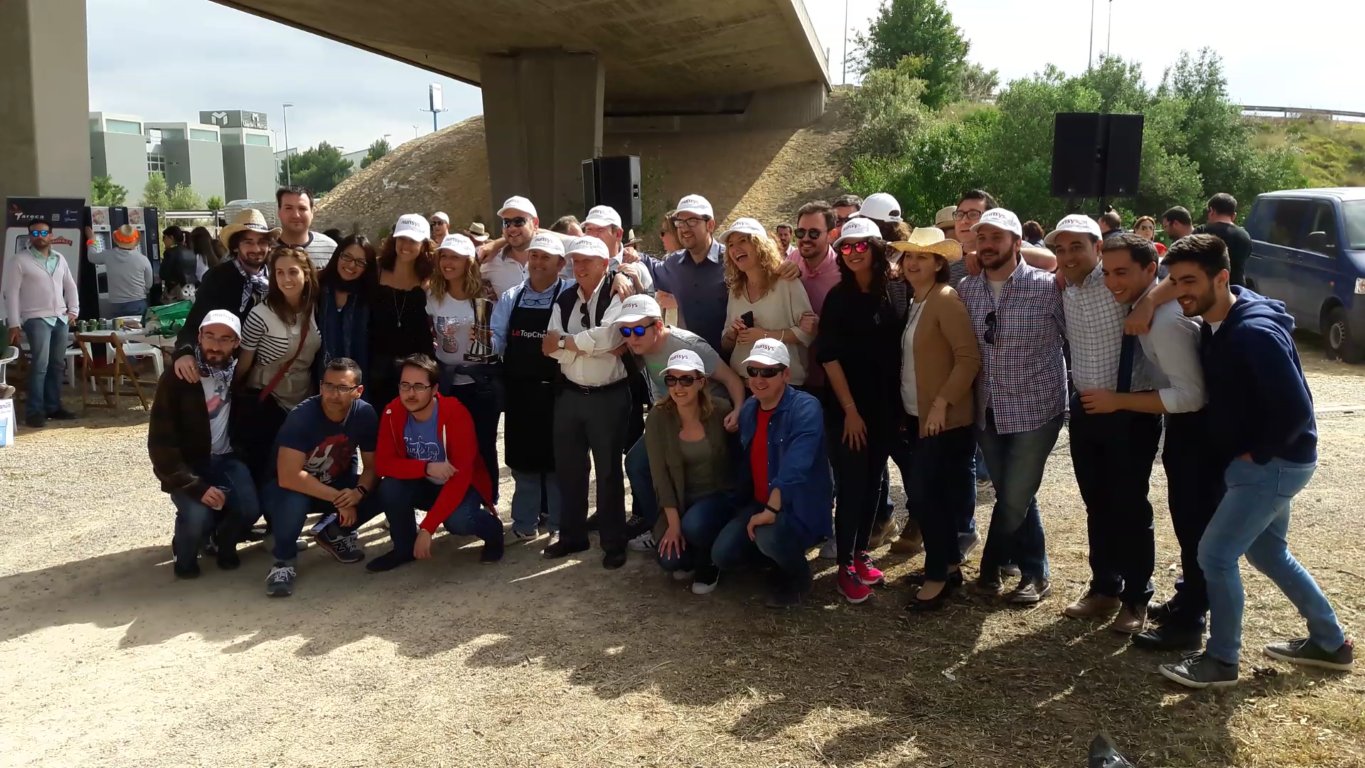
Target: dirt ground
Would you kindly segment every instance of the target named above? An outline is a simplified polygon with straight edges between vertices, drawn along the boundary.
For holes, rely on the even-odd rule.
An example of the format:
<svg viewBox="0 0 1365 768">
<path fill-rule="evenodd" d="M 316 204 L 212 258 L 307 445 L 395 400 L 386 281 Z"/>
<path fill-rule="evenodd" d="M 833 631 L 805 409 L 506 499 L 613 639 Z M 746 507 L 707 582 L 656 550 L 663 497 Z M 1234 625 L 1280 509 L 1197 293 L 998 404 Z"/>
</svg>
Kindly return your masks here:
<svg viewBox="0 0 1365 768">
<path fill-rule="evenodd" d="M 291 599 L 267 599 L 263 582 L 271 560 L 258 544 L 246 549 L 241 570 L 224 574 L 207 562 L 199 581 L 175 581 L 168 561 L 173 509 L 152 478 L 145 454 L 145 415 L 130 413 L 22 434 L 0 457 L 0 764 L 54 766 L 772 766 L 982 767 L 1084 765 L 1084 745 L 1097 730 L 1108 730 L 1140 766 L 1365 766 L 1365 678 L 1298 671 L 1261 657 L 1259 645 L 1305 631 L 1289 603 L 1258 574 L 1248 573 L 1243 682 L 1229 692 L 1187 693 L 1153 671 L 1166 657 L 1136 651 L 1101 626 L 1062 618 L 1060 608 L 1083 592 L 1088 578 L 1084 521 L 1063 434 L 1040 495 L 1054 573 L 1055 595 L 1033 610 L 1012 610 L 972 597 L 939 614 L 907 620 L 900 609 L 909 592 L 898 580 L 921 563 L 884 557 L 892 582 L 869 605 L 851 606 L 836 598 L 831 565 L 822 560 L 813 600 L 797 612 L 766 612 L 758 576 L 726 574 L 715 594 L 698 598 L 636 553 L 622 571 L 603 572 L 597 555 L 547 563 L 536 545 L 510 544 L 505 563 L 480 567 L 476 547 L 438 537 L 435 559 L 380 576 L 339 564 L 314 547 L 301 556 L 298 589 Z M 1359 503 L 1365 466 L 1365 369 L 1323 362 L 1316 351 L 1304 349 L 1321 415 L 1320 470 L 1296 503 L 1291 548 L 1324 587 L 1349 632 L 1359 633 L 1365 618 L 1365 559 Z M 1159 463 L 1151 490 L 1158 521 L 1158 595 L 1170 594 L 1177 556 Z M 388 549 L 385 531 L 371 526 L 362 536 L 373 556 Z M 991 495 L 982 493 L 977 519 L 989 520 Z"/>
</svg>

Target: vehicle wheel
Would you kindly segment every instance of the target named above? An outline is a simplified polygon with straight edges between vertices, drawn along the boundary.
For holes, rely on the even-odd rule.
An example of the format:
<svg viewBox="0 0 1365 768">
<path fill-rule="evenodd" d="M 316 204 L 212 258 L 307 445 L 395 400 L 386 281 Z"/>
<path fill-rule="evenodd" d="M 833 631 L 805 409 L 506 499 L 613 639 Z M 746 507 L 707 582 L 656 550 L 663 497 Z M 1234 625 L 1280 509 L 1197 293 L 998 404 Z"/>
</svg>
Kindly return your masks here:
<svg viewBox="0 0 1365 768">
<path fill-rule="evenodd" d="M 1331 310 L 1325 336 L 1327 352 L 1331 359 L 1340 359 L 1348 363 L 1356 364 L 1365 360 L 1365 349 L 1360 342 L 1356 340 L 1350 328 L 1344 307 L 1336 307 Z"/>
</svg>

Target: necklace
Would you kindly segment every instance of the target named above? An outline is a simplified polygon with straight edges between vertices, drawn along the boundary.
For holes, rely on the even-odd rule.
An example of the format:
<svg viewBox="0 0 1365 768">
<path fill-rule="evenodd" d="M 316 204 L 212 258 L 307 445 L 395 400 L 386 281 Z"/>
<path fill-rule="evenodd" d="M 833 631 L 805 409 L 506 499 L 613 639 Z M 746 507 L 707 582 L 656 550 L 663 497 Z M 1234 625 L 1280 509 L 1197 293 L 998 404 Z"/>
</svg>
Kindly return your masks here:
<svg viewBox="0 0 1365 768">
<path fill-rule="evenodd" d="M 402 327 L 403 314 L 405 309 L 408 296 L 406 291 L 402 291 L 402 302 L 398 305 L 397 320 L 397 327 L 400 328 Z M 395 292 L 398 292 L 398 289 L 394 288 Z"/>
</svg>

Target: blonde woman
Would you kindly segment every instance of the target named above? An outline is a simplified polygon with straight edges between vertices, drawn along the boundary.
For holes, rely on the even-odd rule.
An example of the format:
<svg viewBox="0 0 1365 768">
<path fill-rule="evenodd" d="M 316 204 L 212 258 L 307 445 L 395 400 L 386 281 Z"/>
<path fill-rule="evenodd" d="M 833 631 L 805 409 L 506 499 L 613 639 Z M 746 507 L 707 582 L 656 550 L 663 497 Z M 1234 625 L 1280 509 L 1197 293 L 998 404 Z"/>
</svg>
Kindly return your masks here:
<svg viewBox="0 0 1365 768">
<path fill-rule="evenodd" d="M 768 338 L 780 341 L 787 346 L 791 357 L 790 384 L 800 387 L 806 382 L 808 352 L 813 336 L 800 327 L 802 315 L 813 310 L 804 286 L 799 280 L 783 279 L 784 259 L 775 241 L 769 238 L 760 223 L 751 218 L 740 218 L 718 238 L 726 248 L 726 284 L 730 294 L 722 346 L 731 353 L 731 365 L 740 376 L 748 379 L 743 362 L 758 339 Z"/>
<path fill-rule="evenodd" d="M 467 408 L 473 418 L 479 449 L 486 467 L 499 467 L 496 444 L 498 422 L 502 411 L 501 367 L 495 361 L 469 358 L 475 331 L 478 301 L 489 301 L 486 317 L 491 318 L 492 305 L 498 298 L 490 284 L 481 275 L 474 243 L 462 233 L 445 236 L 436 251 L 437 263 L 430 280 L 426 311 L 430 315 L 435 338 L 435 354 L 440 366 L 440 393 L 444 396 L 454 396 Z M 491 503 L 497 504 L 498 490 L 494 482 Z"/>
</svg>

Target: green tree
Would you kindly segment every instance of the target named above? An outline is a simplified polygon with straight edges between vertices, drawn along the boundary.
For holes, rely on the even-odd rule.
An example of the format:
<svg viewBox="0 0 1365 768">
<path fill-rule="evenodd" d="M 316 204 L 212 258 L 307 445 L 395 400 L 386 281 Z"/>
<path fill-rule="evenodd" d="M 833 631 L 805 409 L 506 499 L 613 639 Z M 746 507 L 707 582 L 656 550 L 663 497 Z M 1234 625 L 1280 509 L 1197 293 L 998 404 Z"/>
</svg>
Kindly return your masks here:
<svg viewBox="0 0 1365 768">
<path fill-rule="evenodd" d="M 891 69 L 872 70 L 866 75 L 861 86 L 850 94 L 847 109 L 850 122 L 855 128 L 845 150 L 855 157 L 899 158 L 909 151 L 913 139 L 928 117 L 928 112 L 921 100 L 927 84 L 917 76 L 924 62 L 918 57 L 904 57 Z"/>
<path fill-rule="evenodd" d="M 181 211 L 200 210 L 203 204 L 201 196 L 193 190 L 191 185 L 178 183 L 169 190 L 168 199 L 171 210 Z"/>
<path fill-rule="evenodd" d="M 111 178 L 106 176 L 92 178 L 91 187 L 91 206 L 124 206 L 127 195 L 127 189 L 113 182 Z"/>
<path fill-rule="evenodd" d="M 367 167 L 390 152 L 391 147 L 387 139 L 381 138 L 376 140 L 370 145 L 368 153 L 361 161 L 360 168 L 363 169 Z"/>
<path fill-rule="evenodd" d="M 146 207 L 154 207 L 161 211 L 171 211 L 166 182 L 163 175 L 159 173 L 149 173 L 149 177 L 138 205 Z"/>
<path fill-rule="evenodd" d="M 290 176 L 294 184 L 305 186 L 318 195 L 322 195 L 330 191 L 350 175 L 354 163 L 344 159 L 339 149 L 324 141 L 313 147 L 289 158 Z M 283 185 L 285 176 L 282 169 L 279 182 Z"/>
<path fill-rule="evenodd" d="M 911 56 L 923 59 L 917 75 L 925 81 L 924 104 L 935 109 L 952 100 L 959 90 L 959 74 L 964 66 L 970 45 L 953 21 L 942 0 L 884 0 L 866 36 L 860 32 L 854 40 L 858 48 L 864 75 L 878 70 L 895 68 L 904 57 Z"/>
<path fill-rule="evenodd" d="M 1000 86 L 998 69 L 986 70 L 981 64 L 974 62 L 968 62 L 959 70 L 955 87 L 954 99 L 969 102 L 979 102 L 988 100 L 995 95 Z"/>
<path fill-rule="evenodd" d="M 206 208 L 211 211 L 222 211 L 225 207 L 225 203 L 222 197 L 217 195 L 214 195 L 209 197 L 205 204 Z"/>
</svg>

